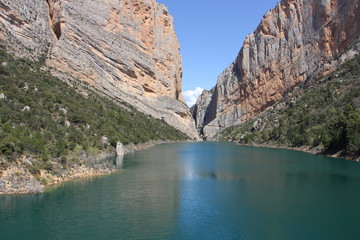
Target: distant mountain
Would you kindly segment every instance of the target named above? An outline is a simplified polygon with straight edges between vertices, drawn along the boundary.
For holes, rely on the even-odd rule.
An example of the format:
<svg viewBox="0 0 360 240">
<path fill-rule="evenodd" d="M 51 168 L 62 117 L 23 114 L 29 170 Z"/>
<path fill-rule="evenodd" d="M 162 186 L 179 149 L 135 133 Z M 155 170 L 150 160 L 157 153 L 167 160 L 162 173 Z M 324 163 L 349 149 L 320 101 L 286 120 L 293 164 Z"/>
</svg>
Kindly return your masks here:
<svg viewBox="0 0 360 240">
<path fill-rule="evenodd" d="M 193 108 L 193 113 L 198 131 L 207 139 L 217 139 L 221 131 L 228 127 L 244 123 L 264 112 L 278 102 L 292 90 L 306 81 L 315 84 L 321 77 L 334 71 L 342 63 L 351 59 L 360 52 L 359 38 L 360 34 L 360 4 L 358 0 L 283 0 L 273 9 L 265 14 L 260 24 L 254 32 L 247 37 L 236 59 L 219 77 L 216 85 L 211 91 L 205 92 L 198 99 L 197 103 Z"/>
</svg>

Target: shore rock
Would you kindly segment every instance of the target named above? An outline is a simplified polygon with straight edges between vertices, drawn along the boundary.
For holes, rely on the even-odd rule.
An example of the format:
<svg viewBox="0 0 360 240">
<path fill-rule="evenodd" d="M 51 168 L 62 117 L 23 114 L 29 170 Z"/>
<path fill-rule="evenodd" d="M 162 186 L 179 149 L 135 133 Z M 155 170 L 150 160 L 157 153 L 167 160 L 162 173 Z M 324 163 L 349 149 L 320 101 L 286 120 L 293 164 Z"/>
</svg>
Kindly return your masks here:
<svg viewBox="0 0 360 240">
<path fill-rule="evenodd" d="M 211 90 L 212 96 L 211 101 L 199 99 L 196 108 L 212 114 L 197 114 L 196 126 L 203 126 L 202 131 L 207 139 L 216 138 L 218 132 L 229 126 L 240 124 L 263 112 L 280 100 L 286 93 L 297 85 L 311 79 L 316 79 L 333 71 L 342 63 L 360 52 L 359 38 L 360 34 L 360 4 L 358 0 L 283 0 L 273 9 L 265 14 L 255 32 L 247 36 L 241 49 L 235 61 L 219 76 L 216 86 Z"/>
<path fill-rule="evenodd" d="M 117 156 L 121 156 L 124 155 L 124 148 L 122 143 L 118 142 L 117 141 L 116 152 Z"/>
<path fill-rule="evenodd" d="M 0 194 L 13 194 L 36 193 L 40 193 L 44 191 L 44 186 L 40 182 L 36 180 L 32 174 L 22 165 L 13 165 L 2 171 L 2 175 L 0 179 Z"/>
</svg>

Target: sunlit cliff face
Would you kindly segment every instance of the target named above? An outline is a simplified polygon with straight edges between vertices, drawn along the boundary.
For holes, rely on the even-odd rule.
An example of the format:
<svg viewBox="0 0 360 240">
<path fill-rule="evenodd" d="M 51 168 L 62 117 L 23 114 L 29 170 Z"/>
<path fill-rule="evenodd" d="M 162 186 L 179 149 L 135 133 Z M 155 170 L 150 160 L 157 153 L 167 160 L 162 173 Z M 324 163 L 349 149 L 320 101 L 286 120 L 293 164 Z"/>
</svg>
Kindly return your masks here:
<svg viewBox="0 0 360 240">
<path fill-rule="evenodd" d="M 244 122 L 264 111 L 281 99 L 286 93 L 298 84 L 310 78 L 315 78 L 333 71 L 341 62 L 337 58 L 360 37 L 360 6 L 357 0 L 342 1 L 338 0 L 283 0 L 273 9 L 265 14 L 260 24 L 254 32 L 247 37 L 237 58 L 220 76 L 216 85 L 212 92 L 212 100 L 206 105 L 198 108 L 206 109 L 205 119 L 196 119 L 204 126 L 203 130 L 207 136 L 213 137 L 221 130 L 232 125 Z"/>
<path fill-rule="evenodd" d="M 174 30 L 173 19 L 164 5 L 158 3 L 154 0 L 123 0 L 119 1 L 97 0 L 51 0 L 36 2 L 25 0 L 14 1 L 6 0 L 0 0 L 0 4 L 3 8 L 0 30 L 1 39 L 0 44 L 10 52 L 27 57 L 36 58 L 42 55 L 46 55 L 46 63 L 51 69 L 51 73 L 63 79 L 74 80 L 99 90 L 112 98 L 131 104 L 140 110 L 157 118 L 161 118 L 180 130 L 186 133 L 192 138 L 197 138 L 193 120 L 189 111 L 183 101 L 181 91 L 182 67 L 179 43 Z"/>
</svg>

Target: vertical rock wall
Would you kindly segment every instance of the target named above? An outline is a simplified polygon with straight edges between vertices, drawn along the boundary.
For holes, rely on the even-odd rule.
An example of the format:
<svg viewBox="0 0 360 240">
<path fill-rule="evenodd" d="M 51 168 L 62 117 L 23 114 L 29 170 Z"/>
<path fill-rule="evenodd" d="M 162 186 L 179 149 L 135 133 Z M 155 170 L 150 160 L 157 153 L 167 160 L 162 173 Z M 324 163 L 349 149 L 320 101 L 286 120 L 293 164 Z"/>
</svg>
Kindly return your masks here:
<svg viewBox="0 0 360 240">
<path fill-rule="evenodd" d="M 39 1 L 21 0 L 0 0 L 1 13 L 0 18 L 0 45 L 5 49 L 19 56 L 37 58 L 42 54 L 46 54 L 46 63 L 51 69 L 52 74 L 64 79 L 79 80 L 113 98 L 129 103 L 140 110 L 157 118 L 161 118 L 193 138 L 198 138 L 190 111 L 184 103 L 181 93 L 182 81 L 181 56 L 179 52 L 179 44 L 174 28 L 173 20 L 166 7 L 153 0 L 43 0 Z"/>
<path fill-rule="evenodd" d="M 53 41 L 52 33 L 49 26 L 47 4 L 45 0 L 41 1 L 25 0 L 0 0 L 0 48 L 12 53 L 19 57 L 25 57 L 33 59 L 37 59 L 42 55 L 46 55 Z"/>
<path fill-rule="evenodd" d="M 219 77 L 216 86 L 210 91 L 214 94 L 208 104 L 203 105 L 201 99 L 199 99 L 197 108 L 210 112 L 216 112 L 201 119 L 197 119 L 197 125 L 202 127 L 203 134 L 209 138 L 215 138 L 218 132 L 227 127 L 244 122 L 264 111 L 282 98 L 292 88 L 308 79 L 315 78 L 333 71 L 339 64 L 360 51 L 360 47 L 352 45 L 358 40 L 360 33 L 360 2 L 356 0 L 283 0 L 273 9 L 265 14 L 256 30 L 246 38 L 237 58 Z"/>
</svg>

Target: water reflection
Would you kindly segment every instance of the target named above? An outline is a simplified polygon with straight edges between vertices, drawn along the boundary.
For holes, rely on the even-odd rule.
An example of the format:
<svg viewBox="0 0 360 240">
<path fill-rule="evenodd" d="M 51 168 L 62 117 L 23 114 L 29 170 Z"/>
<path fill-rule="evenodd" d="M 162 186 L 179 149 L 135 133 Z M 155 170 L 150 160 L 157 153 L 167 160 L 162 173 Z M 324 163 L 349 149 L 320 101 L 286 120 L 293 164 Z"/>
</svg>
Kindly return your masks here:
<svg viewBox="0 0 360 240">
<path fill-rule="evenodd" d="M 360 197 L 360 164 L 319 157 L 298 152 L 237 146 L 233 144 L 217 143 L 190 143 L 188 144 L 167 144 L 143 151 L 112 159 L 109 163 L 123 169 L 111 175 L 68 182 L 42 194 L 26 196 L 0 196 L 0 225 L 1 239 L 74 239 L 78 240 L 113 239 L 250 239 L 254 240 L 301 239 L 360 239 L 359 229 L 352 227 L 360 224 L 358 216 Z"/>
<path fill-rule="evenodd" d="M 349 189 L 356 189 L 360 184 L 359 166 L 347 161 L 320 157 L 300 152 L 283 150 L 236 146 L 219 143 L 200 143 L 189 145 L 178 152 L 180 161 L 180 174 L 182 178 L 180 190 L 181 203 L 179 211 L 179 221 L 181 225 L 184 239 L 318 239 L 309 233 L 316 233 L 325 238 L 335 236 L 340 239 L 341 234 L 334 228 L 328 230 L 329 226 L 341 225 L 345 229 L 353 232 L 347 236 L 353 236 L 354 230 L 343 224 L 341 219 L 350 218 L 354 221 L 353 209 L 358 209 L 355 199 L 360 199 L 360 192 Z M 341 210 L 335 212 L 339 205 L 343 206 Z M 319 227 L 318 222 L 324 222 Z M 206 233 L 200 229 L 207 229 Z"/>
<path fill-rule="evenodd" d="M 170 239 L 178 211 L 179 199 L 179 188 L 177 162 L 175 150 L 160 147 L 123 156 L 106 160 L 120 168 L 124 169 L 108 176 L 104 176 L 72 181 L 62 184 L 43 194 L 38 195 L 0 197 L 0 225 L 1 239 L 69 239 L 83 240 L 112 239 Z"/>
<path fill-rule="evenodd" d="M 196 175 L 198 177 L 207 179 L 207 178 L 216 180 L 225 181 L 246 181 L 248 177 L 228 172 L 197 172 Z"/>
<path fill-rule="evenodd" d="M 119 169 L 123 168 L 124 162 L 124 155 L 119 155 L 116 157 L 115 164 L 117 169 Z"/>
</svg>

